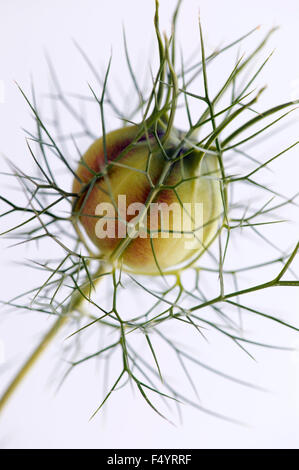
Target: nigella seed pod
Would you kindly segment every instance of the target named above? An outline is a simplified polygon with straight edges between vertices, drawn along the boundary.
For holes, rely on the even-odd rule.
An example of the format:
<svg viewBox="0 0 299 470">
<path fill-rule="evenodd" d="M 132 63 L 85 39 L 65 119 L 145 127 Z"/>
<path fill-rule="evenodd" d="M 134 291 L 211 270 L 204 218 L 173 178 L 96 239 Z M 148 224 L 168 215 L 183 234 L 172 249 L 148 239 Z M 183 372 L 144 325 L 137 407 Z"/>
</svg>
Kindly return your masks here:
<svg viewBox="0 0 299 470">
<path fill-rule="evenodd" d="M 198 150 L 182 148 L 179 155 L 188 154 L 182 158 L 173 158 L 177 144 L 175 137 L 169 139 L 163 149 L 157 145 L 156 139 L 149 133 L 140 137 L 140 129 L 136 126 L 129 126 L 112 132 L 94 142 L 83 156 L 79 164 L 73 184 L 73 192 L 79 194 L 74 203 L 73 214 L 77 217 L 88 236 L 99 250 L 102 255 L 111 261 L 119 260 L 125 269 L 144 274 L 158 274 L 181 266 L 204 253 L 218 233 L 220 217 L 223 212 L 217 156 L 206 153 L 202 159 Z"/>
</svg>

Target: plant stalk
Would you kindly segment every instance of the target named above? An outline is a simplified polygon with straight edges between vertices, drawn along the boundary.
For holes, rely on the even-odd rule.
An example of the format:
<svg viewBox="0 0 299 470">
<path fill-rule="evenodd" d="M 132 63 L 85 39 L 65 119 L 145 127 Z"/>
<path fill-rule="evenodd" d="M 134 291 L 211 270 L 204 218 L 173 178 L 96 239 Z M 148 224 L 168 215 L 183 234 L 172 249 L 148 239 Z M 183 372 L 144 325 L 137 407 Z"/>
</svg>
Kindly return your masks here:
<svg viewBox="0 0 299 470">
<path fill-rule="evenodd" d="M 44 336 L 33 352 L 19 370 L 4 392 L 0 399 L 0 413 L 1 413 L 6 404 L 20 384 L 37 361 L 59 332 L 65 325 L 70 318 L 69 313 L 80 306 L 80 305 L 85 299 L 84 295 L 77 291 L 75 291 L 73 295 L 67 310 L 64 314 L 60 315 L 52 326 Z M 101 274 L 103 274 L 105 268 L 101 264 L 95 275 L 95 283 L 102 279 Z M 82 293 L 87 294 L 90 288 L 90 282 L 88 279 L 87 281 L 82 289 Z"/>
</svg>

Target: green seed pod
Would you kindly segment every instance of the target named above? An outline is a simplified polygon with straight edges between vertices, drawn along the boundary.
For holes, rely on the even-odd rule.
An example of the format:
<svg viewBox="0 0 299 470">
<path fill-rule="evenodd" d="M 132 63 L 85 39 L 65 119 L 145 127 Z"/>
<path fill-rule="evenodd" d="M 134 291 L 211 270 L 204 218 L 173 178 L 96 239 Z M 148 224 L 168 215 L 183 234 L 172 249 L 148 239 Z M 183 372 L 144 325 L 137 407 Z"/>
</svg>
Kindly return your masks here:
<svg viewBox="0 0 299 470">
<path fill-rule="evenodd" d="M 184 263 L 198 257 L 205 251 L 217 234 L 222 206 L 217 157 L 210 154 L 201 159 L 199 151 L 183 148 L 179 154 L 191 152 L 183 158 L 172 159 L 175 149 L 175 138 L 170 138 L 163 153 L 151 137 L 137 139 L 138 126 L 129 126 L 112 132 L 97 140 L 90 146 L 80 162 L 73 185 L 73 191 L 79 195 L 74 206 L 74 211 L 89 237 L 105 257 L 122 261 L 124 268 L 138 273 L 157 274 L 180 266 Z"/>
</svg>

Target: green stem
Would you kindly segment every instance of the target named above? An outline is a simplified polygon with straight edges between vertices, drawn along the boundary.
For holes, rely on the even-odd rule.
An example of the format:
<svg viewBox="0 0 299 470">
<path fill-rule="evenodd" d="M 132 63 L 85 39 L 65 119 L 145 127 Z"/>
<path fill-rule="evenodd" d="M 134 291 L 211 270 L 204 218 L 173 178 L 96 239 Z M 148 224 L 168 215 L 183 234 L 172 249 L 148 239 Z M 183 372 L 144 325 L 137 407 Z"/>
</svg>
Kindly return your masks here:
<svg viewBox="0 0 299 470">
<path fill-rule="evenodd" d="M 70 312 L 79 307 L 85 298 L 81 293 L 76 290 L 73 295 L 69 305 L 65 312 L 61 315 L 59 317 L 44 336 L 33 352 L 19 370 L 12 381 L 10 383 L 0 399 L 0 413 L 17 388 L 40 357 L 45 350 L 70 318 L 69 313 Z M 104 272 L 104 267 L 100 266 L 95 275 L 95 281 L 99 281 L 102 277 L 99 275 Z M 90 281 L 88 281 L 81 290 L 85 293 L 88 293 L 90 288 Z"/>
<path fill-rule="evenodd" d="M 62 328 L 70 317 L 66 315 L 58 318 L 49 331 L 48 331 L 34 351 L 20 369 L 5 391 L 0 400 L 0 412 L 2 411 L 6 404 L 9 399 L 30 370 L 53 339 Z"/>
</svg>

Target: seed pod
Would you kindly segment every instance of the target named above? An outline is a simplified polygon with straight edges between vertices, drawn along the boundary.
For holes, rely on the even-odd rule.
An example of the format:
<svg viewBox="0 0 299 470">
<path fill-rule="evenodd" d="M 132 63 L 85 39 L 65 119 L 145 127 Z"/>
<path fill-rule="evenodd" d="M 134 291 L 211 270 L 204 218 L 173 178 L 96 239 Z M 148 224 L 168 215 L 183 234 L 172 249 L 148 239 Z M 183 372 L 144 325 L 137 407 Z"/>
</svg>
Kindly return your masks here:
<svg viewBox="0 0 299 470">
<path fill-rule="evenodd" d="M 210 154 L 201 159 L 198 150 L 192 150 L 186 157 L 170 162 L 175 148 L 174 139 L 170 139 L 163 152 L 157 145 L 152 135 L 137 139 L 138 126 L 129 126 L 112 132 L 94 142 L 84 155 L 78 167 L 73 186 L 73 192 L 78 194 L 74 207 L 73 214 L 78 217 L 87 234 L 103 255 L 112 260 L 117 259 L 123 263 L 123 267 L 137 273 L 158 274 L 179 266 L 204 252 L 218 233 L 222 204 L 217 157 Z M 181 153 L 186 153 L 188 149 L 184 148 Z"/>
</svg>

